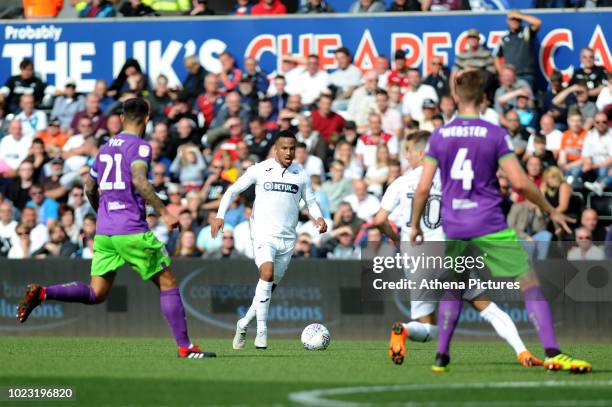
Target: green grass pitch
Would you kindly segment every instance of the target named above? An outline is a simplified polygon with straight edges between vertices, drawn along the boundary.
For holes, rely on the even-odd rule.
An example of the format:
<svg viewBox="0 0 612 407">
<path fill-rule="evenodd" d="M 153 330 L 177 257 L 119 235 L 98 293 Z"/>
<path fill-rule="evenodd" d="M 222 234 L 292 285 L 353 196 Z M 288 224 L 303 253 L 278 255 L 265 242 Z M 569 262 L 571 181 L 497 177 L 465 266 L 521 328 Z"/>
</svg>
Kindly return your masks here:
<svg viewBox="0 0 612 407">
<path fill-rule="evenodd" d="M 243 351 L 232 351 L 230 339 L 204 341 L 205 348 L 219 353 L 216 359 L 192 360 L 178 360 L 172 340 L 127 338 L 84 338 L 10 337 L 0 337 L 0 386 L 71 386 L 75 388 L 77 400 L 60 402 L 0 401 L 0 406 L 169 406 L 173 407 L 214 405 L 223 406 L 293 406 L 308 405 L 341 407 L 384 406 L 430 407 L 443 406 L 612 406 L 612 352 L 609 344 L 566 344 L 566 351 L 594 363 L 593 373 L 579 376 L 564 372 L 546 372 L 541 368 L 526 369 L 518 365 L 510 349 L 504 343 L 457 341 L 453 344 L 453 359 L 450 374 L 435 375 L 429 371 L 436 344 L 410 344 L 407 360 L 401 367 L 391 364 L 386 352 L 387 343 L 382 341 L 333 341 L 327 351 L 310 352 L 303 349 L 299 340 L 281 340 L 270 338 L 268 351 L 256 351 L 248 341 L 249 347 Z M 539 351 L 539 346 L 531 343 L 533 351 Z"/>
</svg>

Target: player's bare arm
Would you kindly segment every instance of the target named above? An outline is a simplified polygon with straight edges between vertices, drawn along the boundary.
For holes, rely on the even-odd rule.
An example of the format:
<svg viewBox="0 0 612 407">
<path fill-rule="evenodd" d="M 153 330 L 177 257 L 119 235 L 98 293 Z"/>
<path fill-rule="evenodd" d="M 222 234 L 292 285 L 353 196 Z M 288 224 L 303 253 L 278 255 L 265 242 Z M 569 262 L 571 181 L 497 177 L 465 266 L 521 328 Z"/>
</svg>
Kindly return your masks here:
<svg viewBox="0 0 612 407">
<path fill-rule="evenodd" d="M 146 203 L 153 207 L 161 216 L 168 228 L 172 229 L 178 225 L 178 220 L 168 212 L 165 206 L 156 194 L 154 189 L 147 179 L 147 165 L 143 162 L 136 162 L 131 166 L 132 182 Z"/>
<path fill-rule="evenodd" d="M 521 195 L 525 196 L 525 198 L 536 205 L 542 210 L 547 213 L 552 221 L 563 228 L 568 233 L 572 233 L 567 223 L 575 223 L 575 219 L 569 217 L 560 212 L 550 205 L 536 185 L 530 181 L 520 165 L 516 157 L 511 156 L 500 161 L 500 166 L 505 173 L 514 189 Z"/>
<path fill-rule="evenodd" d="M 211 223 L 211 236 L 215 239 L 219 231 L 223 231 L 224 225 L 224 219 L 219 218 L 215 218 Z"/>
<path fill-rule="evenodd" d="M 99 207 L 99 198 L 100 198 L 98 186 L 96 180 L 90 177 L 88 177 L 85 183 L 85 192 L 90 203 L 90 204 L 96 213 Z"/>
<path fill-rule="evenodd" d="M 395 242 L 400 242 L 400 236 L 394 231 L 389 222 L 388 219 L 390 212 L 386 210 L 381 208 L 377 213 L 374 218 L 374 225 L 385 235 Z"/>
<path fill-rule="evenodd" d="M 430 160 L 425 160 L 423 164 L 423 170 L 421 179 L 415 191 L 412 211 L 411 228 L 411 241 L 413 244 L 423 240 L 423 233 L 420 227 L 421 218 L 430 193 L 431 186 L 437 169 L 437 163 Z"/>
</svg>

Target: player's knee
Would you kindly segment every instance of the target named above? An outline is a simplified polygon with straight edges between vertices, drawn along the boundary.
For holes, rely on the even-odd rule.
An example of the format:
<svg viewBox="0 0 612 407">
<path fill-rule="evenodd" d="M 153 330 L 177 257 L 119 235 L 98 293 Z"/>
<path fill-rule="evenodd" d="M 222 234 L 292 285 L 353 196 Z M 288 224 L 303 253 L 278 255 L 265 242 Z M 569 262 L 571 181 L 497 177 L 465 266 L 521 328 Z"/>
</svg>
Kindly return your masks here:
<svg viewBox="0 0 612 407">
<path fill-rule="evenodd" d="M 274 272 L 273 268 L 271 264 L 265 264 L 261 266 L 260 271 L 260 279 L 264 280 L 265 281 L 273 281 L 274 276 Z"/>
<path fill-rule="evenodd" d="M 103 290 L 92 286 L 93 298 L 90 298 L 91 305 L 92 304 L 99 304 L 105 302 L 108 296 L 109 291 L 107 290 Z"/>
<path fill-rule="evenodd" d="M 532 287 L 539 286 L 539 280 L 536 274 L 532 271 L 530 271 L 519 278 L 520 290 L 523 292 Z"/>
<path fill-rule="evenodd" d="M 178 286 L 175 278 L 172 272 L 168 269 L 162 271 L 159 276 L 159 287 L 161 291 L 169 290 L 170 289 L 175 288 Z"/>
</svg>

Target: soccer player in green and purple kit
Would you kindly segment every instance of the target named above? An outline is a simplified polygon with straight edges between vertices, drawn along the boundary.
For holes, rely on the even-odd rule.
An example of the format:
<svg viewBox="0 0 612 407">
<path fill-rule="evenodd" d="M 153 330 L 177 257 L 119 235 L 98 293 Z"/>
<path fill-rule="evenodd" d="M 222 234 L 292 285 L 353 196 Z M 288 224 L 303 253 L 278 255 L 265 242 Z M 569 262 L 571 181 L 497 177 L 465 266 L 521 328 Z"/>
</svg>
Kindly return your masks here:
<svg viewBox="0 0 612 407">
<path fill-rule="evenodd" d="M 94 255 L 92 260 L 90 285 L 80 282 L 73 282 L 45 287 L 35 284 L 28 284 L 25 297 L 18 306 L 17 317 L 20 322 L 25 322 L 32 311 L 45 300 L 82 303 L 90 305 L 104 302 L 111 289 L 117 270 L 127 263 L 145 280 L 152 281 L 160 290 L 161 310 L 170 327 L 178 345 L 178 357 L 196 359 L 217 356 L 211 352 L 205 352 L 192 344 L 188 336 L 184 309 L 176 281 L 170 269 L 170 259 L 163 245 L 149 229 L 145 217 L 145 203 L 151 205 L 163 218 L 168 227 L 173 228 L 178 224 L 177 219 L 168 212 L 147 179 L 147 173 L 151 160 L 151 147 L 142 138 L 150 113 L 149 103 L 141 98 L 125 100 L 121 117 L 124 131 L 110 139 L 99 151 L 85 186 L 89 201 L 98 214 L 97 230 L 94 240 Z"/>
<path fill-rule="evenodd" d="M 514 231 L 508 227 L 500 205 L 501 199 L 498 193 L 497 171 L 500 167 L 509 179 L 514 189 L 549 215 L 551 220 L 568 231 L 567 218 L 552 207 L 536 187 L 527 177 L 514 153 L 506 131 L 479 118 L 479 106 L 483 96 L 484 81 L 480 71 L 466 71 L 455 78 L 455 97 L 459 110 L 459 116 L 432 134 L 426 154 L 421 180 L 415 193 L 413 204 L 411 242 L 415 244 L 422 242 L 421 219 L 435 173 L 439 167 L 442 186 L 442 227 L 447 238 L 446 249 L 447 255 L 456 256 L 463 254 L 468 244 L 486 254 L 485 263 L 494 277 L 514 277 L 519 283 L 530 319 L 535 326 L 546 354 L 544 367 L 549 370 L 565 370 L 575 372 L 589 372 L 592 366 L 586 361 L 575 359 L 561 352 L 555 336 L 550 308 L 541 290 L 537 276 L 530 268 L 528 258 Z M 460 314 L 462 303 L 461 293 L 448 291 L 439 304 L 438 315 L 439 339 L 435 363 L 432 367 L 432 372 L 447 372 L 450 361 L 450 342 Z"/>
</svg>

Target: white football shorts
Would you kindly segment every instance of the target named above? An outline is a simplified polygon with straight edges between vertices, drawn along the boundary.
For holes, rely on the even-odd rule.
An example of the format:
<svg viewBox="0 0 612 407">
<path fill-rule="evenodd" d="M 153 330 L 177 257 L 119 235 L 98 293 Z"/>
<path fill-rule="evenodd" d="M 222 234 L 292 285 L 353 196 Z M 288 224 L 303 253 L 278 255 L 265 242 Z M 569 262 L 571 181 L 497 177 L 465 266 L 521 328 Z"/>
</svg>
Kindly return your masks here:
<svg viewBox="0 0 612 407">
<path fill-rule="evenodd" d="M 256 265 L 259 268 L 263 264 L 267 262 L 272 262 L 274 269 L 274 284 L 278 284 L 282 279 L 286 271 L 295 248 L 296 238 L 286 238 L 266 237 L 266 238 L 253 242 L 254 248 L 254 257 Z"/>
</svg>

